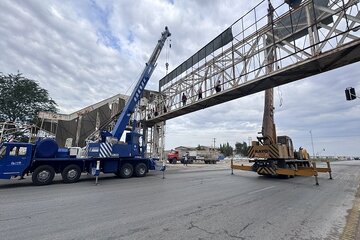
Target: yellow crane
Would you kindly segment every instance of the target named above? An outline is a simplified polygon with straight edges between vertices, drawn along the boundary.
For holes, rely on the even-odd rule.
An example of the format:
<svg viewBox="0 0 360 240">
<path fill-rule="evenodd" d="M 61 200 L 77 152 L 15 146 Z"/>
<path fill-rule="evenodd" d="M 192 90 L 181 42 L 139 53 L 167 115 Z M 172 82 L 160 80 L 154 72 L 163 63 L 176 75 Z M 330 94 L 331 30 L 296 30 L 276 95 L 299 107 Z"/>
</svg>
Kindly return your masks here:
<svg viewBox="0 0 360 240">
<path fill-rule="evenodd" d="M 318 180 L 317 178 L 318 172 L 328 172 L 331 179 L 331 169 L 329 161 L 326 168 L 317 168 L 316 163 L 310 161 L 310 157 L 306 149 L 300 147 L 298 151 L 295 152 L 291 137 L 285 136 L 277 136 L 274 120 L 273 88 L 265 90 L 265 98 L 263 120 L 261 133 L 261 137 L 257 137 L 257 141 L 253 141 L 248 151 L 248 157 L 251 158 L 250 163 L 254 163 L 252 166 L 236 165 L 231 162 L 231 168 L 234 169 L 244 170 L 257 172 L 260 175 L 280 176 L 285 178 L 297 176 L 315 176 L 317 186 L 318 184 Z M 275 50 L 273 46 L 273 39 L 269 36 L 266 42 L 267 42 L 266 60 L 267 62 L 266 73 L 269 74 L 274 70 L 275 54 Z M 273 24 L 273 8 L 269 0 L 268 17 L 268 23 Z"/>
</svg>

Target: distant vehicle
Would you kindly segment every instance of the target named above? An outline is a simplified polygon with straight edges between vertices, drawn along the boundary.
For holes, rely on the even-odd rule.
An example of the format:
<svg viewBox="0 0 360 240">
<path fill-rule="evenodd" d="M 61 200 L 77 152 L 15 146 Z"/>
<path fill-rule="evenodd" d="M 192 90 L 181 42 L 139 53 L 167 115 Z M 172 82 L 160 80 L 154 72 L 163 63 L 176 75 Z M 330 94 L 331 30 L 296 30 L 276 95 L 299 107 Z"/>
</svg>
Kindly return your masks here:
<svg viewBox="0 0 360 240">
<path fill-rule="evenodd" d="M 217 161 L 219 161 L 218 155 L 214 154 L 215 153 L 200 154 L 195 150 L 191 151 L 186 151 L 190 154 L 189 155 L 188 163 L 191 164 L 195 162 L 203 162 L 206 164 L 216 164 Z M 184 163 L 184 157 L 186 153 L 187 152 L 175 150 L 171 150 L 167 155 L 167 158 L 170 164 L 176 164 L 178 160 L 179 161 L 182 163 Z"/>
<path fill-rule="evenodd" d="M 193 164 L 191 163 L 199 162 L 203 162 L 206 164 L 216 164 L 219 160 L 219 155 L 213 152 L 205 153 L 198 153 L 198 151 L 194 150 L 196 151 L 189 151 L 189 156 L 188 163 Z M 181 159 L 181 163 L 184 163 L 184 155 Z"/>
<path fill-rule="evenodd" d="M 167 160 L 168 160 L 170 164 L 176 164 L 178 160 L 179 162 L 180 160 L 179 151 L 173 150 L 171 150 L 167 155 Z"/>
</svg>

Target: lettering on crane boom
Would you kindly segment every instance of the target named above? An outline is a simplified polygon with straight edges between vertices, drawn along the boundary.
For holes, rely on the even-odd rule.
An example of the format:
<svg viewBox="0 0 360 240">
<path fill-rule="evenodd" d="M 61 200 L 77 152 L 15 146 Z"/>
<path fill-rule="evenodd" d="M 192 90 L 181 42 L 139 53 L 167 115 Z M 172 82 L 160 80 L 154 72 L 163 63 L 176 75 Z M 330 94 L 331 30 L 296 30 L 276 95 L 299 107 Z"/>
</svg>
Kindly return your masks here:
<svg viewBox="0 0 360 240">
<path fill-rule="evenodd" d="M 90 147 L 89 150 L 89 152 L 99 152 L 100 150 L 100 148 L 98 147 Z"/>
</svg>

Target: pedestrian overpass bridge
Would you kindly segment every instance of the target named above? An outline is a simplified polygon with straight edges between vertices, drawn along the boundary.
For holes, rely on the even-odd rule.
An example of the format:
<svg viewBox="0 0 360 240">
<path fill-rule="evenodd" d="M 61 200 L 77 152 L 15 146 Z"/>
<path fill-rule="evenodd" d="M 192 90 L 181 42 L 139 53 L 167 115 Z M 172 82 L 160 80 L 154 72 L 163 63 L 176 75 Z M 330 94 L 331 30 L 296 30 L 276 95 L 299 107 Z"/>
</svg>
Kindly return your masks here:
<svg viewBox="0 0 360 240">
<path fill-rule="evenodd" d="M 256 93 L 267 89 L 299 80 L 353 63 L 360 61 L 360 25 L 359 0 L 311 0 L 305 1 L 294 10 L 284 3 L 277 7 L 269 6 L 267 0 L 263 0 L 255 7 L 249 11 L 213 40 L 159 81 L 159 94 L 143 108 L 141 114 L 145 120 L 143 128 L 153 152 L 158 152 L 163 144 L 164 127 L 165 121 L 183 115 L 232 100 Z M 184 106 L 180 100 L 183 93 L 187 96 L 187 101 Z M 220 81 L 221 91 L 216 93 L 214 86 Z M 198 89 L 202 89 L 202 99 L 198 98 Z"/>
<path fill-rule="evenodd" d="M 159 96 L 146 107 L 146 116 L 151 116 L 146 120 L 147 126 L 152 126 L 157 123 L 189 113 L 262 91 L 266 89 L 299 80 L 353 63 L 360 60 L 360 16 L 359 9 L 360 5 L 358 0 L 312 0 L 304 2 L 298 9 L 290 9 L 286 3 L 272 10 L 274 18 L 269 21 L 267 1 L 264 0 L 238 20 L 212 41 L 159 81 Z M 180 100 L 183 92 L 188 98 L 184 107 Z M 214 86 L 220 80 L 221 91 L 216 93 Z M 202 99 L 198 99 L 198 89 L 202 89 Z M 157 116 L 152 116 L 151 111 L 159 112 Z M 271 67 L 271 71 L 266 70 Z"/>
</svg>

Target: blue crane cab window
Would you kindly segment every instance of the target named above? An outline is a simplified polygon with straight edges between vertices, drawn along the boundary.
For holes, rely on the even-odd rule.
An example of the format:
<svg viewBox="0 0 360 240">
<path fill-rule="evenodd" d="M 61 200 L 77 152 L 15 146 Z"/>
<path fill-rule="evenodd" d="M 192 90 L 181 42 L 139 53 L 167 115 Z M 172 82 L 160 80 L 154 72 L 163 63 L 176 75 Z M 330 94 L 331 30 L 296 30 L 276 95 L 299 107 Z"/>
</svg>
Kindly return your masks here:
<svg viewBox="0 0 360 240">
<path fill-rule="evenodd" d="M 9 156 L 25 156 L 26 154 L 27 148 L 25 147 L 13 147 L 10 151 Z"/>
</svg>

